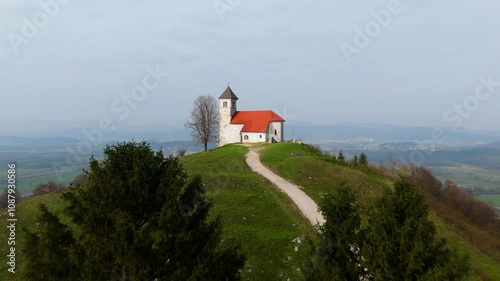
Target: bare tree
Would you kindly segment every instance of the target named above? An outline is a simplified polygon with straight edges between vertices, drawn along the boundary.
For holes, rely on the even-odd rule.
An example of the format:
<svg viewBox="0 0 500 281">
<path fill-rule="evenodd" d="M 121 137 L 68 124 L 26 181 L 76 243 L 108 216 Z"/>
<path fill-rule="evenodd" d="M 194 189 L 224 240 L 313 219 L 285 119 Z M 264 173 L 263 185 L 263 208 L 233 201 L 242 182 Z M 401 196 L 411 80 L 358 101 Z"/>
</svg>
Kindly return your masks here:
<svg viewBox="0 0 500 281">
<path fill-rule="evenodd" d="M 181 157 L 185 156 L 188 151 L 188 148 L 182 147 L 178 147 L 175 152 L 175 154 L 177 157 Z"/>
<path fill-rule="evenodd" d="M 218 137 L 219 123 L 219 116 L 218 105 L 216 100 L 213 96 L 207 95 L 201 95 L 195 99 L 191 113 L 190 119 L 186 122 L 185 126 L 191 129 L 192 133 L 193 140 L 197 143 L 204 144 L 204 151 L 207 151 L 207 145 L 209 141 L 217 141 Z"/>
<path fill-rule="evenodd" d="M 391 154 L 388 160 L 389 166 L 391 169 L 392 176 L 393 175 L 397 174 L 396 173 L 397 166 L 400 164 L 398 160 L 395 158 L 394 157 L 392 153 Z"/>
<path fill-rule="evenodd" d="M 82 173 L 74 178 L 72 182 L 70 182 L 70 187 L 76 187 L 83 186 L 87 184 L 89 179 L 88 180 L 88 176 L 86 173 Z"/>
<path fill-rule="evenodd" d="M 61 183 L 60 183 L 53 181 L 49 181 L 46 183 L 41 183 L 36 186 L 32 193 L 33 196 L 37 196 L 47 194 L 52 193 L 65 188 L 65 186 Z"/>
</svg>

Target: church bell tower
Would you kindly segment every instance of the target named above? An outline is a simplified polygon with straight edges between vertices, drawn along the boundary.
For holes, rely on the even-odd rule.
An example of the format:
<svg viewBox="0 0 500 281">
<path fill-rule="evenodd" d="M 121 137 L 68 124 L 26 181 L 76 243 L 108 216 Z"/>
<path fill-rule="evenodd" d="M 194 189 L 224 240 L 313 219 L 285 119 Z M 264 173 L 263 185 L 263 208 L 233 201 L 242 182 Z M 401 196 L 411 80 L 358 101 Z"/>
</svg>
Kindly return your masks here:
<svg viewBox="0 0 500 281">
<path fill-rule="evenodd" d="M 225 145 L 229 142 L 228 138 L 230 137 L 228 133 L 230 125 L 231 120 L 236 112 L 237 111 L 236 104 L 238 98 L 230 88 L 228 82 L 228 85 L 224 92 L 223 92 L 219 98 L 219 104 L 220 108 L 219 113 L 220 120 L 219 129 L 219 146 Z"/>
</svg>

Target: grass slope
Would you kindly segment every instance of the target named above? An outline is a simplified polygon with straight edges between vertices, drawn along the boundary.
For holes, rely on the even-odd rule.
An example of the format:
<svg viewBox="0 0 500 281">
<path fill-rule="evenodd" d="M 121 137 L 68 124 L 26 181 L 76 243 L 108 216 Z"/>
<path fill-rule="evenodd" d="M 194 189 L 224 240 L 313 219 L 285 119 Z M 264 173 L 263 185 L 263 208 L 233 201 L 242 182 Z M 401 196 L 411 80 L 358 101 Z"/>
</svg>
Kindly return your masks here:
<svg viewBox="0 0 500 281">
<path fill-rule="evenodd" d="M 334 188 L 345 182 L 357 193 L 359 202 L 365 206 L 370 206 L 381 196 L 384 190 L 392 187 L 392 183 L 385 178 L 373 173 L 368 173 L 342 165 L 326 161 L 308 151 L 306 147 L 302 145 L 289 143 L 280 143 L 268 147 L 260 152 L 260 158 L 263 164 L 269 167 L 280 176 L 293 182 L 302 187 L 304 191 L 318 203 L 321 199 L 321 195 L 329 193 L 333 187 Z"/>
<path fill-rule="evenodd" d="M 0 219 L 0 239 L 1 243 L 0 250 L 0 280 L 22 280 L 20 275 L 22 271 L 27 265 L 23 257 L 24 232 L 20 228 L 36 228 L 37 224 L 36 219 L 39 213 L 38 206 L 41 204 L 46 204 L 49 210 L 59 215 L 66 205 L 59 193 L 40 196 L 33 197 L 21 202 L 16 205 L 16 216 L 17 220 L 16 225 L 16 243 L 14 247 L 16 248 L 16 271 L 15 275 L 7 271 L 9 267 L 6 262 L 7 262 L 8 249 L 13 246 L 7 245 L 8 233 L 6 217 L 5 213 L 7 209 L 2 209 L 0 212 L 2 216 Z"/>
<path fill-rule="evenodd" d="M 190 155 L 182 158 L 183 164 L 190 176 L 198 174 L 202 176 L 208 191 L 208 195 L 215 202 L 210 215 L 220 215 L 223 221 L 225 238 L 235 238 L 240 240 L 248 259 L 242 274 L 244 280 L 302 280 L 301 268 L 309 250 L 306 243 L 297 244 L 291 241 L 298 237 L 309 237 L 316 239 L 316 232 L 285 194 L 277 190 L 268 180 L 251 171 L 245 163 L 244 156 L 249 149 L 235 145 L 229 145 L 209 152 Z M 303 145 L 282 143 L 283 144 L 263 145 L 265 149 L 261 153 L 261 160 L 278 174 L 303 187 L 305 191 L 318 203 L 322 194 L 327 193 L 344 181 L 356 191 L 361 202 L 367 207 L 373 204 L 386 188 L 392 188 L 392 183 L 387 179 L 375 174 L 336 164 L 311 153 Z M 478 243 L 464 240 L 460 233 L 464 231 L 480 231 L 465 223 L 459 227 L 455 225 L 450 225 L 433 213 L 430 216 L 436 225 L 439 235 L 447 239 L 450 245 L 460 252 L 470 255 L 474 272 L 468 280 L 500 280 L 499 253 L 485 250 L 489 245 L 487 240 L 492 239 L 485 234 L 482 247 L 476 247 Z M 37 206 L 41 203 L 46 203 L 51 211 L 59 212 L 65 207 L 59 193 L 31 198 L 18 204 L 17 209 L 18 224 L 16 241 L 17 253 L 17 272 L 26 266 L 23 259 L 22 247 L 24 237 L 19 227 L 36 227 Z M 19 274 L 13 276 L 7 272 L 6 256 L 7 252 L 7 237 L 6 220 L 2 216 L 0 224 L 0 240 L 2 244 L 0 254 L 5 260 L 0 263 L 0 280 L 21 280 Z"/>
<path fill-rule="evenodd" d="M 181 160 L 190 175 L 200 174 L 206 182 L 209 197 L 213 198 L 214 202 L 213 214 L 220 214 L 223 221 L 225 236 L 240 239 L 248 259 L 243 274 L 243 280 L 294 280 L 302 280 L 300 269 L 309 250 L 305 242 L 300 244 L 292 242 L 295 238 L 309 236 L 315 237 L 315 230 L 302 215 L 297 208 L 285 194 L 281 192 L 266 179 L 251 171 L 245 162 L 244 156 L 249 150 L 243 146 L 230 145 L 205 153 L 190 155 Z M 295 246 L 299 246 L 296 252 Z"/>
<path fill-rule="evenodd" d="M 235 238 L 241 241 L 243 250 L 247 256 L 247 262 L 242 274 L 244 280 L 303 280 L 301 269 L 309 251 L 307 242 L 298 243 L 292 241 L 298 237 L 307 237 L 316 238 L 316 232 L 287 196 L 279 191 L 266 179 L 251 171 L 245 163 L 244 156 L 249 149 L 241 146 L 226 146 L 209 152 L 190 155 L 181 159 L 190 177 L 198 174 L 202 176 L 208 191 L 208 196 L 214 200 L 214 206 L 211 211 L 211 215 L 221 215 L 224 227 L 223 234 L 224 238 Z M 48 205 L 49 209 L 59 213 L 64 207 L 64 202 L 58 193 L 28 199 L 18 204 L 17 209 L 18 226 L 16 239 L 17 255 L 16 275 L 7 272 L 7 234 L 6 221 L 3 216 L 0 223 L 0 240 L 2 244 L 0 248 L 0 256 L 3 257 L 0 263 L 0 280 L 21 280 L 19 272 L 25 265 L 22 254 L 24 237 L 20 227 L 36 227 L 36 218 L 38 214 L 38 204 L 43 203 Z"/>
<path fill-rule="evenodd" d="M 345 182 L 355 190 L 360 201 L 365 207 L 372 205 L 380 196 L 385 188 L 389 188 L 393 185 L 389 180 L 378 175 L 333 163 L 322 157 L 313 154 L 303 145 L 287 143 L 272 144 L 261 152 L 261 161 L 279 175 L 299 185 L 304 187 L 304 191 L 310 195 L 317 202 L 323 194 Z M 448 240 L 451 247 L 455 248 L 462 254 L 470 255 L 473 273 L 468 280 L 500 280 L 500 268 L 499 264 L 500 254 L 487 245 L 495 244 L 489 240 L 498 239 L 466 222 L 462 222 L 461 226 L 449 225 L 435 214 L 431 213 L 430 219 L 435 223 L 439 236 Z M 468 241 L 459 234 L 465 231 L 474 232 L 473 237 L 481 237 L 480 241 Z"/>
</svg>

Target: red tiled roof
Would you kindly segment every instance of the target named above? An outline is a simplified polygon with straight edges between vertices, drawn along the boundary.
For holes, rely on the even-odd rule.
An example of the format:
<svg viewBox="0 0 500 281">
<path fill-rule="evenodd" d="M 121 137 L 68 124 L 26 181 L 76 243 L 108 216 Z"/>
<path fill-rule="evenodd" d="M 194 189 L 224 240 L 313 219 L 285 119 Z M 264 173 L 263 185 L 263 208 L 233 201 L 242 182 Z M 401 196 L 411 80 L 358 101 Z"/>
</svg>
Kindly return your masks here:
<svg viewBox="0 0 500 281">
<path fill-rule="evenodd" d="M 234 115 L 230 123 L 233 124 L 244 124 L 243 129 L 242 127 L 242 132 L 266 132 L 270 122 L 285 122 L 285 120 L 271 110 L 267 110 L 263 111 L 237 111 Z"/>
</svg>

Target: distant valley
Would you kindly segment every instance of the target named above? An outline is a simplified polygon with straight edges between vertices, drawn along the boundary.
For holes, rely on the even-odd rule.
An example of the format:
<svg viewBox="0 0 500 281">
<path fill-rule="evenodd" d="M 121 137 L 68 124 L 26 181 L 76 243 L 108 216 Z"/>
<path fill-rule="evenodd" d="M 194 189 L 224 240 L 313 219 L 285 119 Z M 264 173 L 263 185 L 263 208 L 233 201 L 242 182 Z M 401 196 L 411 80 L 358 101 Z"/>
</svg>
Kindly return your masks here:
<svg viewBox="0 0 500 281">
<path fill-rule="evenodd" d="M 475 195 L 500 207 L 500 132 L 480 132 L 464 130 L 442 130 L 445 141 L 433 141 L 433 133 L 438 129 L 418 127 L 414 128 L 389 125 L 362 125 L 306 126 L 287 126 L 285 134 L 286 140 L 299 139 L 306 143 L 317 144 L 326 152 L 336 154 L 341 149 L 348 158 L 364 152 L 371 163 L 376 164 L 397 165 L 410 163 L 427 166 L 442 180 L 451 179 L 462 187 L 471 189 Z M 126 140 L 148 140 L 155 149 L 163 149 L 166 155 L 176 154 L 180 148 L 188 153 L 202 151 L 202 146 L 195 144 L 190 140 L 188 131 L 180 129 L 162 132 L 120 132 L 104 136 L 98 145 L 85 140 L 82 127 L 39 134 L 35 137 L 17 136 L 0 136 L 0 165 L 5 166 L 12 161 L 17 162 L 19 169 L 19 189 L 28 194 L 38 183 L 54 180 L 67 184 L 87 167 L 89 157 L 93 155 L 97 158 L 102 157 L 102 150 L 107 145 Z M 216 144 L 211 143 L 209 148 L 215 148 Z M 0 176 L 5 179 L 5 169 Z"/>
</svg>

